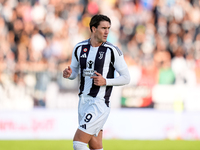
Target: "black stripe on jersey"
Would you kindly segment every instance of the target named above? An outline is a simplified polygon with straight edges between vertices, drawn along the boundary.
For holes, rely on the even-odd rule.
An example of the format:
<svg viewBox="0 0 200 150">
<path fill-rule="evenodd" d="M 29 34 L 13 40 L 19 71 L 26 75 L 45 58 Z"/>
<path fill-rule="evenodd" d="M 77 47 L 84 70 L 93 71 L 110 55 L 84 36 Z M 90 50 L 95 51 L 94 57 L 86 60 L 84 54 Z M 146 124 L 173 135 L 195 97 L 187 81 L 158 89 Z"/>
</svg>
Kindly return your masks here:
<svg viewBox="0 0 200 150">
<path fill-rule="evenodd" d="M 123 55 L 122 51 L 116 46 L 115 46 L 111 43 L 107 41 L 105 44 L 112 46 L 116 49 L 119 55 L 119 56 Z"/>
<path fill-rule="evenodd" d="M 117 47 L 115 46 L 116 49 L 120 57 L 122 54 L 123 54 L 121 50 Z"/>
<path fill-rule="evenodd" d="M 96 56 L 94 66 L 94 70 L 101 74 L 103 74 L 103 68 L 105 60 L 106 53 L 107 49 L 107 47 L 101 46 L 100 46 L 96 54 Z M 100 86 L 98 86 L 94 85 L 94 80 L 92 86 L 92 87 L 88 95 L 93 96 L 91 97 L 96 97 L 100 88 Z"/>
<path fill-rule="evenodd" d="M 81 67 L 80 78 L 81 78 L 80 81 L 80 89 L 79 87 L 80 90 L 79 95 L 81 95 L 83 90 L 84 90 L 85 78 L 83 75 L 83 70 L 86 69 L 87 63 L 87 57 L 90 50 L 90 45 L 89 44 L 87 45 L 82 45 L 81 52 L 80 53 L 80 58 L 79 56 L 80 60 L 79 59 L 80 63 L 80 69 Z M 86 54 L 86 57 L 81 57 L 82 55 Z M 84 49 L 87 49 L 87 51 L 84 51 Z"/>
<path fill-rule="evenodd" d="M 115 69 L 113 65 L 115 60 L 114 59 L 114 53 L 112 49 L 110 48 L 109 48 L 111 51 L 111 61 L 109 66 L 109 70 L 107 75 L 106 78 L 114 78 L 114 73 Z M 105 102 L 107 105 L 108 107 L 109 105 L 109 100 L 112 90 L 113 86 L 107 86 L 106 88 L 105 97 L 104 95 Z"/>
<path fill-rule="evenodd" d="M 82 45 L 78 46 L 77 46 L 74 52 L 74 54 L 78 62 L 78 57 L 77 52 L 78 48 Z"/>
<path fill-rule="evenodd" d="M 111 51 L 111 63 L 114 63 L 111 65 L 114 65 L 115 59 L 113 50 L 110 48 L 109 48 Z"/>
</svg>

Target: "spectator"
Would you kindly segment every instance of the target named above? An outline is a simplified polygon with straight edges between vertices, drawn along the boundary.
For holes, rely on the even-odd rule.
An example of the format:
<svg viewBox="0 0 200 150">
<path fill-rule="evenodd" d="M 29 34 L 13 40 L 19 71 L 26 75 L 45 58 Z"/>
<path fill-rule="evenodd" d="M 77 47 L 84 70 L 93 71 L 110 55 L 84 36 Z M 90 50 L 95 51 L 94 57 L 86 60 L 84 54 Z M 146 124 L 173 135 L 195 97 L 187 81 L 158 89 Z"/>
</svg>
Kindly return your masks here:
<svg viewBox="0 0 200 150">
<path fill-rule="evenodd" d="M 179 46 L 177 50 L 174 53 L 175 56 L 172 60 L 172 70 L 174 71 L 176 79 L 175 84 L 182 84 L 195 85 L 196 83 L 195 76 L 193 70 L 190 70 L 188 66 L 185 58 L 184 57 L 184 51 L 182 47 L 183 46 Z M 189 56 L 188 54 L 188 58 L 189 60 Z"/>
<path fill-rule="evenodd" d="M 88 21 L 93 14 L 100 13 L 111 16 L 113 22 L 108 41 L 115 43 L 125 53 L 127 61 L 131 62 L 129 67 L 136 71 L 138 81 L 133 81 L 134 85 L 140 83 L 141 76 L 146 79 L 150 76 L 155 77 L 152 81 L 159 84 L 184 84 L 195 85 L 200 83 L 199 67 L 200 53 L 200 5 L 199 0 L 138 0 L 111 0 L 107 1 L 89 0 L 73 0 L 61 1 L 49 0 L 45 1 L 41 0 L 24 1 L 10 0 L 2 0 L 0 7 L 0 85 L 11 84 L 16 84 L 16 79 L 20 79 L 21 86 L 28 87 L 31 89 L 30 100 L 35 99 L 35 107 L 40 106 L 45 106 L 45 93 L 49 83 L 53 81 L 57 84 L 60 89 L 67 91 L 71 88 L 70 84 L 65 84 L 61 78 L 60 73 L 66 65 L 70 63 L 72 48 L 77 42 L 89 37 Z M 4 91 L 4 97 L 6 97 L 4 85 L 0 87 L 0 92 Z M 17 77 L 20 76 L 14 80 L 13 76 Z M 29 77 L 30 82 L 26 82 Z"/>
</svg>

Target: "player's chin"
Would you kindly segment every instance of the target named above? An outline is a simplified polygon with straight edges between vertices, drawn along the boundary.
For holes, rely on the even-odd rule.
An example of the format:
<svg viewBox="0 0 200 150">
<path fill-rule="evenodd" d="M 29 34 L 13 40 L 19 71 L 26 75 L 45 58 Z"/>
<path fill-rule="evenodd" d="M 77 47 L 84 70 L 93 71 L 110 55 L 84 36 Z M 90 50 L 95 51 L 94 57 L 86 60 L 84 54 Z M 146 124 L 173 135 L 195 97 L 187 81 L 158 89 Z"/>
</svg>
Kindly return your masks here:
<svg viewBox="0 0 200 150">
<path fill-rule="evenodd" d="M 107 37 L 105 38 L 104 39 L 103 37 L 102 42 L 106 42 L 107 41 Z"/>
</svg>

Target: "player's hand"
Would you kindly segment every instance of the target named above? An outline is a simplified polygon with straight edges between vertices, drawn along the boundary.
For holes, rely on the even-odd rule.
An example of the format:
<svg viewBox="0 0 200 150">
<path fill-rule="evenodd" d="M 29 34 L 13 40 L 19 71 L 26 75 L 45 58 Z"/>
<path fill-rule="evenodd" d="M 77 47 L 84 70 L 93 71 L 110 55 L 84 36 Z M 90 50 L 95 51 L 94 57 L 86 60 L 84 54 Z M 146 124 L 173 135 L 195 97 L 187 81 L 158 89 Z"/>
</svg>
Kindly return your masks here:
<svg viewBox="0 0 200 150">
<path fill-rule="evenodd" d="M 72 72 L 72 70 L 70 66 L 67 67 L 69 68 L 66 68 L 63 72 L 63 77 L 65 78 L 69 78 Z"/>
<path fill-rule="evenodd" d="M 100 73 L 96 72 L 93 72 L 97 75 L 95 76 L 90 77 L 93 78 L 94 82 L 94 85 L 98 86 L 102 86 L 106 85 L 106 79 L 104 78 L 103 77 Z"/>
</svg>

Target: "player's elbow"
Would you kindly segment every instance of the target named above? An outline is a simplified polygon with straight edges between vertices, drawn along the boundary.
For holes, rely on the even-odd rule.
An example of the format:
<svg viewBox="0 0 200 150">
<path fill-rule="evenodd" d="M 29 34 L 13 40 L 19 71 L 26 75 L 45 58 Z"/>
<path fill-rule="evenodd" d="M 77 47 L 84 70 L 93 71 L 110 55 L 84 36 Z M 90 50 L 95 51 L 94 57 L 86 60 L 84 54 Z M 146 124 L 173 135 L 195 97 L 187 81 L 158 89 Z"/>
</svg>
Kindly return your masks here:
<svg viewBox="0 0 200 150">
<path fill-rule="evenodd" d="M 129 74 L 125 75 L 124 77 L 125 81 L 124 79 L 124 85 L 125 85 L 129 84 L 131 79 Z"/>
</svg>

